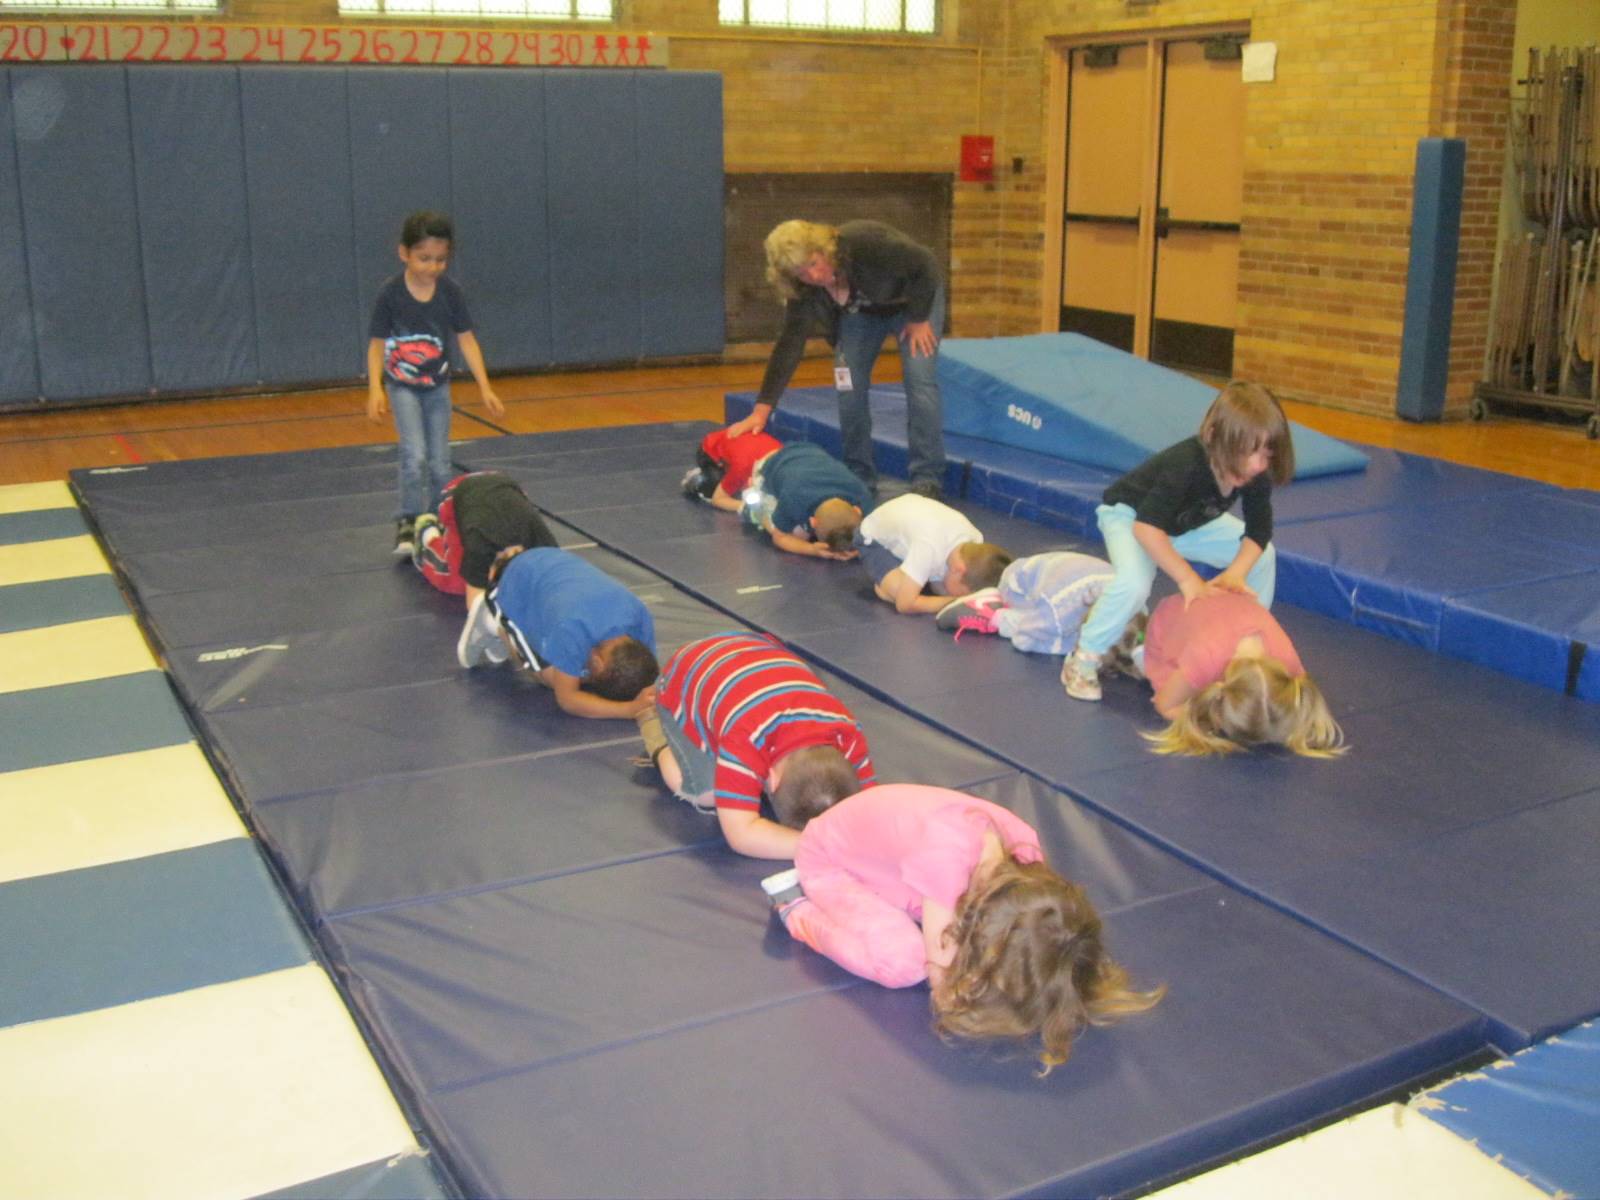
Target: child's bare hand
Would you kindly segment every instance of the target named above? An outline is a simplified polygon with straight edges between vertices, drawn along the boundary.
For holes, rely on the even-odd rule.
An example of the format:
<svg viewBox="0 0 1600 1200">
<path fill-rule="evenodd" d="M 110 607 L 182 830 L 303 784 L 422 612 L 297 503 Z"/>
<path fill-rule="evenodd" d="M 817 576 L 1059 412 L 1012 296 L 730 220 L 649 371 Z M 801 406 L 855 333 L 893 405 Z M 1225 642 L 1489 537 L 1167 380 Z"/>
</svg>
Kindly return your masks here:
<svg viewBox="0 0 1600 1200">
<path fill-rule="evenodd" d="M 814 543 L 813 555 L 835 561 L 847 561 L 858 557 L 858 552 L 854 549 L 842 551 L 837 551 L 830 548 L 824 543 Z"/>
<path fill-rule="evenodd" d="M 767 414 L 757 405 L 748 416 L 728 426 L 726 432 L 727 436 L 731 438 L 751 433 L 760 433 L 764 431 L 767 421 Z"/>
<path fill-rule="evenodd" d="M 371 390 L 369 393 L 366 408 L 368 420 L 376 423 L 381 422 L 387 411 L 386 396 L 382 390 Z"/>
<path fill-rule="evenodd" d="M 1215 593 L 1227 592 L 1255 597 L 1255 591 L 1239 578 L 1224 572 L 1213 579 L 1209 586 L 1209 590 Z"/>
<path fill-rule="evenodd" d="M 655 702 L 656 692 L 654 686 L 643 688 L 634 699 L 629 714 L 635 717 L 649 709 Z"/>
<path fill-rule="evenodd" d="M 493 390 L 482 389 L 482 399 L 490 414 L 497 417 L 503 416 L 506 410 L 504 404 Z"/>
</svg>

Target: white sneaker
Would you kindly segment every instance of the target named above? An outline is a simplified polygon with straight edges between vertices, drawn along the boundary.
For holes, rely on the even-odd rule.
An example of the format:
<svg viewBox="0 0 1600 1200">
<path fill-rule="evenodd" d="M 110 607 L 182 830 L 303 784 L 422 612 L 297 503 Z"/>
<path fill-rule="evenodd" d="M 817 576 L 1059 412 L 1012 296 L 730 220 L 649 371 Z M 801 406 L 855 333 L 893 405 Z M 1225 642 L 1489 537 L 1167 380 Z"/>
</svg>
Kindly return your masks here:
<svg viewBox="0 0 1600 1200">
<path fill-rule="evenodd" d="M 498 623 L 486 604 L 486 596 L 480 594 L 474 599 L 458 642 L 457 651 L 458 662 L 464 668 L 470 669 L 485 663 L 495 665 L 506 662 L 508 653 L 501 638 Z"/>
<path fill-rule="evenodd" d="M 1064 660 L 1061 676 L 1061 681 L 1068 695 L 1075 699 L 1097 703 L 1103 697 L 1098 675 L 1098 663 L 1075 651 Z"/>
<path fill-rule="evenodd" d="M 797 869 L 793 868 L 764 878 L 761 885 L 773 908 L 780 911 L 790 904 L 804 898 L 804 892 L 801 886 Z"/>
</svg>

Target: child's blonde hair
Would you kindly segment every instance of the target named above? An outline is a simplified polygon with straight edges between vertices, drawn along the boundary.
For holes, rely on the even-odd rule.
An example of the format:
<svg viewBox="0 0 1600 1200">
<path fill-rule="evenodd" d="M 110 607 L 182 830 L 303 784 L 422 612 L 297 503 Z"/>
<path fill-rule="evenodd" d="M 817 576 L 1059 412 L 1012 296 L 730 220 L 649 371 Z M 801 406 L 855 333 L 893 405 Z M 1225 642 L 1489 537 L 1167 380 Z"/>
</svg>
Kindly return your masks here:
<svg viewBox="0 0 1600 1200">
<path fill-rule="evenodd" d="M 800 294 L 796 276 L 817 253 L 831 263 L 837 260 L 837 231 L 834 227 L 800 220 L 788 220 L 776 226 L 765 238 L 766 278 L 784 301 L 794 299 Z"/>
<path fill-rule="evenodd" d="M 1234 753 L 1246 747 L 1264 744 L 1281 744 L 1296 754 L 1327 759 L 1345 753 L 1344 736 L 1317 685 L 1307 676 L 1293 676 L 1279 660 L 1260 656 L 1232 658 L 1222 679 L 1206 687 L 1190 699 L 1176 719 L 1162 731 L 1143 734 L 1156 753 L 1207 756 Z"/>
<path fill-rule="evenodd" d="M 1013 561 L 1013 557 L 1007 550 L 993 543 L 979 542 L 966 542 L 957 547 L 957 553 L 964 565 L 963 579 L 970 592 L 997 586 L 1000 578 L 1006 567 Z"/>
<path fill-rule="evenodd" d="M 1294 476 L 1295 460 L 1289 423 L 1273 393 L 1262 385 L 1235 379 L 1221 390 L 1202 420 L 1199 436 L 1214 472 L 1235 474 L 1243 460 L 1265 444 L 1271 451 L 1270 477 L 1276 486 L 1286 485 Z"/>
<path fill-rule="evenodd" d="M 858 508 L 841 497 L 833 497 L 821 502 L 814 511 L 814 532 L 817 540 L 824 542 L 831 551 L 844 552 L 851 549 L 855 534 L 862 520 L 862 515 Z"/>
<path fill-rule="evenodd" d="M 1087 1025 L 1104 1025 L 1154 1006 L 1167 991 L 1164 985 L 1148 991 L 1132 990 L 1126 970 L 1112 959 L 1104 946 L 1101 919 L 1081 887 L 1066 880 L 1042 862 L 1022 864 L 1008 854 L 992 867 L 976 874 L 959 900 L 944 936 L 956 954 L 931 993 L 935 1030 L 945 1037 L 1039 1039 L 1041 1076 L 1068 1059 L 1075 1038 Z"/>
</svg>

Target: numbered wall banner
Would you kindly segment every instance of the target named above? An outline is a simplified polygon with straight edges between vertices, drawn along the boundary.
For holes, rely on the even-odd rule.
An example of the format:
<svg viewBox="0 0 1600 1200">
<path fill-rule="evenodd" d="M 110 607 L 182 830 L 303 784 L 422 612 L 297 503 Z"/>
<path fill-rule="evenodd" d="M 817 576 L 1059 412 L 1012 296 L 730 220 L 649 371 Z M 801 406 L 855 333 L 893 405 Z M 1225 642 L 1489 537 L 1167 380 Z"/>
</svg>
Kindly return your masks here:
<svg viewBox="0 0 1600 1200">
<path fill-rule="evenodd" d="M 544 30 L 345 25 L 328 26 L 150 22 L 0 22 L 0 63 L 102 62 L 437 65 L 556 67 L 668 67 L 668 39 L 649 33 L 608 33 Z"/>
</svg>

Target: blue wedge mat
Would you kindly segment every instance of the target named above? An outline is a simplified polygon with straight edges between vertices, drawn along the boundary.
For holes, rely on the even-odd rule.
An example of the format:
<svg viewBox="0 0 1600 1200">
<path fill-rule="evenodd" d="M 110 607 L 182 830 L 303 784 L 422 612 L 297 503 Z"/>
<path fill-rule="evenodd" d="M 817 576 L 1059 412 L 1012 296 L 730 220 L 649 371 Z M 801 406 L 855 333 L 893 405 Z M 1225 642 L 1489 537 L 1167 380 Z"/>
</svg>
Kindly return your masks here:
<svg viewBox="0 0 1600 1200">
<path fill-rule="evenodd" d="M 1414 644 L 1502 669 L 1542 686 L 1600 701 L 1600 668 L 1582 665 L 1593 636 L 1593 608 L 1581 598 L 1599 593 L 1600 495 L 1374 448 L 1369 471 L 1298 480 L 1274 496 L 1279 599 Z M 975 503 L 1098 542 L 1094 511 L 1114 473 L 951 434 L 946 489 Z M 837 404 L 831 389 L 803 389 L 787 393 L 771 424 L 778 437 L 809 440 L 838 451 Z M 904 394 L 893 387 L 872 390 L 879 463 L 904 455 Z M 725 412 L 731 421 L 750 411 L 752 393 L 727 396 Z"/>
<path fill-rule="evenodd" d="M 1129 470 L 1156 452 L 1195 433 L 1218 391 L 1192 378 L 1078 334 L 1060 333 L 984 339 L 947 339 L 939 345 L 938 366 L 946 430 L 1120 472 Z M 1366 456 L 1342 442 L 1294 424 L 1293 429 L 1297 478 L 1363 470 Z"/>
<path fill-rule="evenodd" d="M 1590 1023 L 1569 1031 L 1490 1069 L 1455 1081 L 1431 1093 L 1428 1116 L 1476 1144 L 1484 1152 L 1550 1194 L 1577 1197 L 1600 1195 L 1600 1154 L 1596 1154 L 1596 1130 L 1600 1125 L 1600 1026 Z"/>
<path fill-rule="evenodd" d="M 834 683 L 867 728 L 881 778 L 934 779 L 990 794 L 1037 824 L 1056 863 L 1083 881 L 1106 912 L 1114 945 L 1139 978 L 1172 984 L 1170 998 L 1149 1016 L 1085 1036 L 1071 1064 L 1040 1082 L 1025 1060 L 944 1047 L 929 1031 L 925 991 L 892 992 L 849 977 L 769 925 L 756 882 L 771 866 L 728 853 L 712 827 L 633 771 L 631 726 L 562 717 L 547 693 L 500 672 L 446 672 L 461 614 L 402 566 L 373 566 L 370 554 L 387 551 L 382 526 L 328 530 L 295 561 L 304 578 L 287 580 L 279 531 L 240 543 L 154 547 L 114 558 L 132 582 L 176 673 L 215 754 L 295 889 L 368 1028 L 468 1194 L 998 1194 L 1120 1191 L 1239 1149 L 1449 1063 L 1483 1044 L 1478 1013 L 1206 875 L 977 748 L 887 704 L 878 682 Z M 844 597 L 830 634 L 909 632 L 933 633 L 862 595 L 859 567 L 788 560 L 676 496 L 656 491 L 663 469 L 616 472 L 609 494 L 584 493 L 579 513 L 536 493 L 583 536 L 598 518 L 651 545 L 650 514 L 687 509 L 707 540 L 731 541 L 752 580 L 744 600 Z M 470 460 L 580 491 L 595 464 L 541 460 L 610 450 L 614 461 L 688 461 L 703 425 L 472 442 Z M 662 603 L 663 641 L 730 626 L 730 617 L 678 594 Z M 1014 661 L 986 677 L 1017 721 L 1064 717 L 1061 705 L 1019 704 Z M 274 623 L 294 627 L 285 651 L 206 658 L 207 647 L 252 646 Z M 1059 541 L 1053 532 L 984 515 L 1005 538 L 1029 549 Z M 759 564 L 823 569 L 764 592 Z M 757 1102 L 780 1080 L 784 1107 L 809 1114 L 804 1130 Z M 190 465 L 178 476 L 205 485 L 226 473 Z M 287 476 L 331 464 L 310 459 L 266 471 Z M 619 565 L 632 586 L 673 590 Z M 124 478 L 127 488 L 153 487 L 158 471 Z M 397 583 L 416 588 L 416 607 L 405 610 Z M 100 476 L 87 491 L 117 489 L 117 477 Z M 370 631 L 349 594 L 370 604 Z"/>
</svg>

